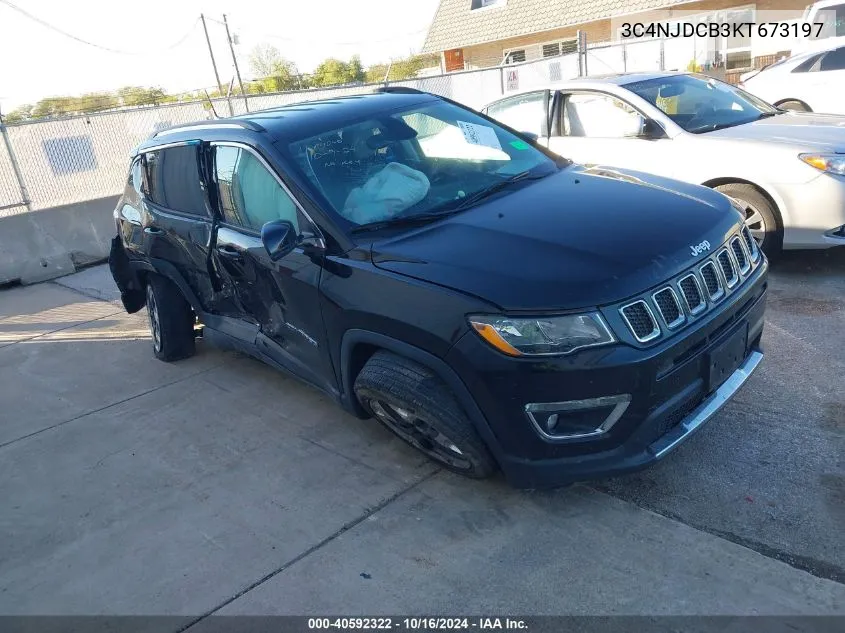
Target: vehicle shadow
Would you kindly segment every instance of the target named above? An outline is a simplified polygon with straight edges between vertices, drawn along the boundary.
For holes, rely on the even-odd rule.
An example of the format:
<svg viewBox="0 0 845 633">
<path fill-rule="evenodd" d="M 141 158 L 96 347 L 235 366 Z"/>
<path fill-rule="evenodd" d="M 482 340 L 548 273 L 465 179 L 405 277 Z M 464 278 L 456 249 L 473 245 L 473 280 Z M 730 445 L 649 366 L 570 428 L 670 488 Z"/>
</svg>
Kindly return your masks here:
<svg viewBox="0 0 845 633">
<path fill-rule="evenodd" d="M 822 250 L 792 251 L 784 251 L 775 261 L 771 262 L 771 272 L 778 275 L 803 275 L 808 273 L 819 274 L 845 274 L 845 246 Z"/>
</svg>

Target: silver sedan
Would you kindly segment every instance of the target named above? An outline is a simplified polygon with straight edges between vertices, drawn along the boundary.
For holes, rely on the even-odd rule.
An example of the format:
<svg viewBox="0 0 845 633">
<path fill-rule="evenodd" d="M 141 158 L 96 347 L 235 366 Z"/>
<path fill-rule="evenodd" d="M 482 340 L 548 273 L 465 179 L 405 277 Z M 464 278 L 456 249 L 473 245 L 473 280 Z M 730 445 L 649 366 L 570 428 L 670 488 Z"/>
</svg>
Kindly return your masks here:
<svg viewBox="0 0 845 633">
<path fill-rule="evenodd" d="M 512 95 L 490 104 L 482 111 L 514 129 L 527 133 L 556 153 L 583 164 L 631 169 L 712 187 L 732 198 L 745 214 L 748 227 L 770 256 L 783 249 L 825 248 L 845 244 L 845 117 L 783 111 L 733 86 L 702 75 L 667 72 L 578 79 Z"/>
</svg>

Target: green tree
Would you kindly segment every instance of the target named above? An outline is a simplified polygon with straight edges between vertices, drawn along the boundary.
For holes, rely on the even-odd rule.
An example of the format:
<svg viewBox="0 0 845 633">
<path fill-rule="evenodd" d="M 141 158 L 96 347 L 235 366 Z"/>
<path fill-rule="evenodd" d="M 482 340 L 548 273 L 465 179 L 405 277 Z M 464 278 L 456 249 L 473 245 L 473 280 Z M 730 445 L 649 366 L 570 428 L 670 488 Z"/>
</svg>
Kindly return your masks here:
<svg viewBox="0 0 845 633">
<path fill-rule="evenodd" d="M 294 63 L 283 58 L 276 47 L 266 44 L 259 44 L 252 51 L 249 58 L 250 69 L 259 79 L 251 83 L 247 92 L 276 92 L 300 88 L 300 80 L 298 71 Z"/>
<path fill-rule="evenodd" d="M 73 113 L 73 108 L 72 99 L 68 97 L 49 97 L 42 99 L 36 103 L 32 111 L 32 118 L 36 119 L 38 118 L 53 117 Z"/>
<path fill-rule="evenodd" d="M 349 65 L 349 73 L 352 81 L 361 82 L 365 81 L 366 75 L 359 55 L 354 55 L 351 59 Z"/>
<path fill-rule="evenodd" d="M 158 87 L 149 87 L 149 88 L 134 86 L 128 86 L 118 90 L 117 95 L 124 106 L 157 105 L 166 102 L 168 96 L 164 90 Z"/>
<path fill-rule="evenodd" d="M 312 76 L 312 84 L 318 86 L 327 86 L 357 82 L 361 82 L 365 79 L 365 75 L 359 56 L 354 56 L 349 63 L 335 58 L 329 58 L 323 61 L 315 70 Z"/>
<path fill-rule="evenodd" d="M 380 82 L 384 81 L 388 68 L 390 69 L 389 80 L 396 81 L 413 78 L 417 76 L 420 70 L 427 68 L 439 67 L 440 63 L 440 59 L 438 54 L 428 54 L 424 55 L 413 55 L 406 58 L 395 60 L 390 64 L 378 64 L 370 66 L 366 72 L 366 81 L 369 83 Z"/>
<path fill-rule="evenodd" d="M 103 92 L 96 92 L 94 93 L 88 93 L 76 98 L 71 98 L 72 102 L 72 110 L 76 113 L 91 113 L 115 108 L 119 106 L 118 98 L 113 93 Z"/>
<path fill-rule="evenodd" d="M 16 123 L 28 120 L 32 118 L 32 113 L 34 106 L 29 104 L 25 104 L 18 107 L 9 112 L 8 114 L 3 116 L 4 121 L 7 123 Z"/>
</svg>

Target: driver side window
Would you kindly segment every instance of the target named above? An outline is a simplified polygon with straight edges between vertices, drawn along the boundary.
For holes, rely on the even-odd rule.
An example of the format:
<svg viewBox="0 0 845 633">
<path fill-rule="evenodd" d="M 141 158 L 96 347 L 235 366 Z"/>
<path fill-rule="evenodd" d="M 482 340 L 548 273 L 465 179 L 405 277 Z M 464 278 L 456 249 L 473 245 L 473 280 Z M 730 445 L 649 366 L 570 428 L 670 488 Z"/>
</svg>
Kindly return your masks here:
<svg viewBox="0 0 845 633">
<path fill-rule="evenodd" d="M 628 104 L 610 95 L 591 93 L 577 93 L 567 95 L 564 103 L 563 114 L 564 136 L 571 136 L 597 138 L 613 138 L 636 137 L 641 131 L 643 120 L 642 116 Z"/>
<path fill-rule="evenodd" d="M 238 147 L 228 146 L 217 146 L 215 152 L 215 169 L 219 199 L 224 220 L 229 224 L 259 232 L 265 223 L 277 220 L 286 220 L 292 223 L 297 232 L 300 232 L 299 212 L 294 202 L 275 177 L 252 152 Z"/>
</svg>

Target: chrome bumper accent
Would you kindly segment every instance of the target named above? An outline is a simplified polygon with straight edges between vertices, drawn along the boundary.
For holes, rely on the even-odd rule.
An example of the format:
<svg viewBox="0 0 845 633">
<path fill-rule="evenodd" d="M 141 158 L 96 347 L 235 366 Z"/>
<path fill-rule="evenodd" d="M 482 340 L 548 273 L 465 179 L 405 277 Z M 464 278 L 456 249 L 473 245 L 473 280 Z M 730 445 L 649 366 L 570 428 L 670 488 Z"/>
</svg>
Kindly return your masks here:
<svg viewBox="0 0 845 633">
<path fill-rule="evenodd" d="M 679 445 L 700 428 L 727 403 L 730 399 L 743 385 L 759 365 L 763 358 L 763 353 L 758 351 L 752 351 L 740 367 L 712 394 L 675 427 L 656 441 L 649 447 L 649 451 L 657 458 L 661 458 Z"/>
</svg>

